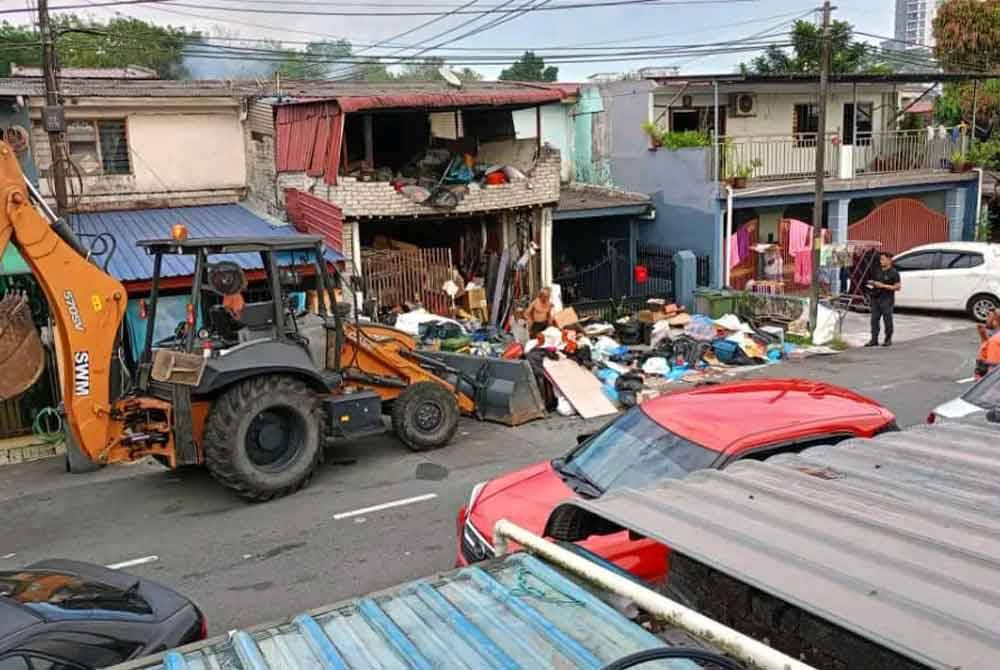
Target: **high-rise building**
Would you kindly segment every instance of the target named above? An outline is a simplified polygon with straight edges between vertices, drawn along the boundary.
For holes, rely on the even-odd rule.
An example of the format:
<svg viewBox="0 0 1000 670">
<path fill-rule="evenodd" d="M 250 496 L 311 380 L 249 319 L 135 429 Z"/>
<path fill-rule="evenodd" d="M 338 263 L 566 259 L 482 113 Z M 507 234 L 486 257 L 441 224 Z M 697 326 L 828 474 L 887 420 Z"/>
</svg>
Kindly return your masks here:
<svg viewBox="0 0 1000 670">
<path fill-rule="evenodd" d="M 896 0 L 895 25 L 895 32 L 894 36 L 897 43 L 897 48 L 905 49 L 920 45 L 933 46 L 933 30 L 932 23 L 941 0 Z"/>
</svg>

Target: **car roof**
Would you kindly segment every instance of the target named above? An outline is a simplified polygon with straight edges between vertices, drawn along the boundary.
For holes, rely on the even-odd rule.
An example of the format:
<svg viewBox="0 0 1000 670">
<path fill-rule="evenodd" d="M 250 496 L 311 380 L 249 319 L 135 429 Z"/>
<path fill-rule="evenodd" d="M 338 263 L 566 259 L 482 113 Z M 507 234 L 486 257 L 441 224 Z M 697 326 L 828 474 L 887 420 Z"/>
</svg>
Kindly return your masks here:
<svg viewBox="0 0 1000 670">
<path fill-rule="evenodd" d="M 649 417 L 668 430 L 712 450 L 731 453 L 808 435 L 843 432 L 844 419 L 884 419 L 886 423 L 895 420 L 891 412 L 872 400 L 839 386 L 800 379 L 762 379 L 707 386 L 684 392 L 660 397 L 642 404 L 641 408 Z"/>
<path fill-rule="evenodd" d="M 897 255 L 897 257 L 906 254 L 921 251 L 952 250 L 984 253 L 988 250 L 992 250 L 996 255 L 1000 255 L 1000 244 L 996 244 L 984 242 L 960 241 L 955 241 L 951 242 L 940 242 L 921 245 L 911 248 Z"/>
<path fill-rule="evenodd" d="M 0 596 L 0 641 L 32 625 L 41 623 L 43 619 L 33 613 L 28 609 L 12 601 L 5 597 Z"/>
</svg>

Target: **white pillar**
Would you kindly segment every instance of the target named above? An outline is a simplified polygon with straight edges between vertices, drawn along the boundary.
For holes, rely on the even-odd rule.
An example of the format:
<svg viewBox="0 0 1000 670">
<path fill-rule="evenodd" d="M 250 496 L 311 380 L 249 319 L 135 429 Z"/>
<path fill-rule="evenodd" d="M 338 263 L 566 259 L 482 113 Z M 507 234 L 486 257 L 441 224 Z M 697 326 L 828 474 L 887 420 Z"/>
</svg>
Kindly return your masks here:
<svg viewBox="0 0 1000 670">
<path fill-rule="evenodd" d="M 351 239 L 352 243 L 351 254 L 354 271 L 363 276 L 360 227 L 360 223 L 356 221 L 350 223 L 351 229 Z"/>
<path fill-rule="evenodd" d="M 551 208 L 546 207 L 541 210 L 540 248 L 541 260 L 541 277 L 543 286 L 548 286 L 553 283 L 554 275 L 553 259 L 554 249 L 554 228 L 553 213 Z"/>
</svg>

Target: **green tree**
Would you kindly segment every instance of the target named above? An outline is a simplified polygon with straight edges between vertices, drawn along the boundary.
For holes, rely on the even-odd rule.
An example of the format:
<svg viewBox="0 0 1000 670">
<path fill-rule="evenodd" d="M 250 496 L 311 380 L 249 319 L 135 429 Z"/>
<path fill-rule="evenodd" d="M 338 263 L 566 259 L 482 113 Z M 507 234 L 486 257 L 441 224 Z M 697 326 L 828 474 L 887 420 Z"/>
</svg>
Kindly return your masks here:
<svg viewBox="0 0 1000 670">
<path fill-rule="evenodd" d="M 178 79 L 186 74 L 183 51 L 190 42 L 199 38 L 198 32 L 171 26 L 162 26 L 137 19 L 117 17 L 106 21 L 72 15 L 64 15 L 53 18 L 53 26 L 57 33 L 57 50 L 60 63 L 63 67 L 115 68 L 132 65 L 145 67 L 156 71 L 162 79 Z M 19 26 L 4 22 L 0 27 L 0 75 L 9 76 L 11 63 L 36 66 L 41 64 L 41 52 L 38 35 L 30 26 Z"/>
<path fill-rule="evenodd" d="M 821 50 L 821 28 L 810 21 L 797 20 L 791 32 L 792 51 L 773 45 L 769 46 L 763 54 L 740 66 L 741 72 L 757 74 L 819 73 Z M 835 73 L 860 73 L 891 72 L 892 68 L 878 57 L 870 45 L 853 41 L 853 25 L 845 21 L 833 21 L 831 25 L 831 70 Z"/>
<path fill-rule="evenodd" d="M 988 71 L 992 73 L 1000 70 L 1000 0 L 947 0 L 939 6 L 933 25 L 933 32 L 935 39 L 935 54 L 944 70 L 954 72 Z M 975 99 L 977 135 L 991 134 L 1000 122 L 1000 79 L 983 80 L 976 88 L 971 81 L 946 84 L 942 94 L 935 103 L 935 118 L 945 124 L 971 123 L 973 104 Z"/>
<path fill-rule="evenodd" d="M 501 73 L 499 79 L 509 81 L 537 81 L 552 82 L 558 80 L 558 66 L 545 66 L 544 59 L 531 51 L 527 51 L 508 68 L 504 69 Z"/>
</svg>

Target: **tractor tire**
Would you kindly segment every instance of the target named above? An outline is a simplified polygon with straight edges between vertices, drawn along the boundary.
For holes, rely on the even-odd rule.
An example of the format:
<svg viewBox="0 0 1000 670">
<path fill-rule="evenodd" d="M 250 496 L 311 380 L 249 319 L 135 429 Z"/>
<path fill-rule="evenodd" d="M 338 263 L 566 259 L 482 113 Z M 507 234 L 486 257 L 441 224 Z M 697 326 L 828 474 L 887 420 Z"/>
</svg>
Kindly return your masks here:
<svg viewBox="0 0 1000 670">
<path fill-rule="evenodd" d="M 426 381 L 410 385 L 393 401 L 392 416 L 392 426 L 397 436 L 413 451 L 425 451 L 445 446 L 453 437 L 457 429 L 460 412 L 456 398 L 443 386 L 435 382 Z"/>
<path fill-rule="evenodd" d="M 307 485 L 323 457 L 317 396 L 301 381 L 287 376 L 267 375 L 243 381 L 225 392 L 215 400 L 206 423 L 204 441 L 205 463 L 213 477 L 241 497 L 252 502 L 263 502 L 291 494 Z"/>
</svg>

